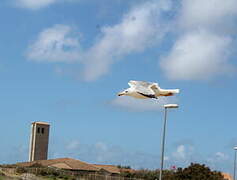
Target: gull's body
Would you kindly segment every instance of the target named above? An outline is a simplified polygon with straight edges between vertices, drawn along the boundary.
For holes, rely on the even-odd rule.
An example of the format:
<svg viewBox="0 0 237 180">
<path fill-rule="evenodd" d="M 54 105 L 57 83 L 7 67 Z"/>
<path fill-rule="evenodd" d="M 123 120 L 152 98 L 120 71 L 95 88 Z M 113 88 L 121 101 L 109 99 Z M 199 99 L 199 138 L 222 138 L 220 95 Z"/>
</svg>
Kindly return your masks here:
<svg viewBox="0 0 237 180">
<path fill-rule="evenodd" d="M 175 94 L 179 93 L 179 89 L 161 89 L 157 83 L 148 82 L 140 81 L 129 81 L 128 85 L 131 87 L 118 94 L 120 96 L 125 95 L 130 96 L 141 99 L 152 98 L 157 98 L 161 96 L 171 96 Z"/>
</svg>

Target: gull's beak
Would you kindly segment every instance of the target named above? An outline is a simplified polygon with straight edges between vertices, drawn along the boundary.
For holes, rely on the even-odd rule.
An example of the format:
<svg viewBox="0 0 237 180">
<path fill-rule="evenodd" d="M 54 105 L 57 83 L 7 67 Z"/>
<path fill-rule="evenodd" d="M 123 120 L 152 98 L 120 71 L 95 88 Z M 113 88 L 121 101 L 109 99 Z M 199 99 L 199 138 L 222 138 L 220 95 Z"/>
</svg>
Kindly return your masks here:
<svg viewBox="0 0 237 180">
<path fill-rule="evenodd" d="M 118 92 L 118 96 L 122 96 L 125 95 L 124 92 L 120 92 L 119 94 Z"/>
</svg>

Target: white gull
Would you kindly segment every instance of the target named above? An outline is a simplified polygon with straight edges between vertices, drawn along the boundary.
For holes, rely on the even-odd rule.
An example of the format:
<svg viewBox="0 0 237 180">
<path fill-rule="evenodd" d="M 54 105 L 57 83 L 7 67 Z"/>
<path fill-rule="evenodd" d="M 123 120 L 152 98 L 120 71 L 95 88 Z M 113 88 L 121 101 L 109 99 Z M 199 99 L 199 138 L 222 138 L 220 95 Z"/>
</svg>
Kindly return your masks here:
<svg viewBox="0 0 237 180">
<path fill-rule="evenodd" d="M 136 81 L 132 80 L 128 82 L 128 85 L 131 87 L 117 94 L 119 95 L 117 96 L 124 96 L 122 95 L 131 96 L 137 98 L 143 99 L 150 98 L 156 98 L 156 99 L 160 96 L 171 96 L 175 94 L 179 93 L 179 89 L 161 89 L 157 83 L 141 81 Z"/>
</svg>

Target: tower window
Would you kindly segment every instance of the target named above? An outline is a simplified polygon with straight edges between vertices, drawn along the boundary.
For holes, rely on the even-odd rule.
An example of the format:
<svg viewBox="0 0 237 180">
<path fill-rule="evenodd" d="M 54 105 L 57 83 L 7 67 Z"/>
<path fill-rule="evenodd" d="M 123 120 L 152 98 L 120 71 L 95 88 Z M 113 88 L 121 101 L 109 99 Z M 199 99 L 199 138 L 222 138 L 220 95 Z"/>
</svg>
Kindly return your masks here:
<svg viewBox="0 0 237 180">
<path fill-rule="evenodd" d="M 38 126 L 37 131 L 37 133 L 40 133 L 40 128 Z"/>
<path fill-rule="evenodd" d="M 42 128 L 41 131 L 42 134 L 44 134 L 44 128 Z"/>
</svg>

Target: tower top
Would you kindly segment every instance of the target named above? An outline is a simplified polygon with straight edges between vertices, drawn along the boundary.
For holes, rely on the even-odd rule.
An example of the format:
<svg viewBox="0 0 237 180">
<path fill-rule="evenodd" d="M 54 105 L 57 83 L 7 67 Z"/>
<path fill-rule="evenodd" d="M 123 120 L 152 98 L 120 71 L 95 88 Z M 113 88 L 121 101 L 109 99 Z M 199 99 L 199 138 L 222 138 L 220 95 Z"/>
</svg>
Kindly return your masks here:
<svg viewBox="0 0 237 180">
<path fill-rule="evenodd" d="M 33 124 L 37 124 L 44 125 L 48 125 L 49 127 L 50 124 L 46 122 L 36 121 L 31 123 Z"/>
</svg>

